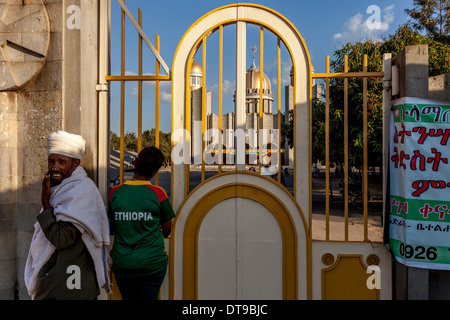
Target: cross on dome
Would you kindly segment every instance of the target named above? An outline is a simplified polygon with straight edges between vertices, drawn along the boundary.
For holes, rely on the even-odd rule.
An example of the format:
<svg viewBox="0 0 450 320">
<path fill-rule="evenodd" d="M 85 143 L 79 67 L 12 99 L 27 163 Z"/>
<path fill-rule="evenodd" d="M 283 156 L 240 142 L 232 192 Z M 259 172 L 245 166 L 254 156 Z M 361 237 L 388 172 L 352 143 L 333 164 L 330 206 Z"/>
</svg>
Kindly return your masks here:
<svg viewBox="0 0 450 320">
<path fill-rule="evenodd" d="M 255 46 L 254 42 L 252 46 L 252 47 L 248 49 L 246 49 L 252 51 L 252 64 L 255 65 L 255 54 L 259 49 Z"/>
</svg>

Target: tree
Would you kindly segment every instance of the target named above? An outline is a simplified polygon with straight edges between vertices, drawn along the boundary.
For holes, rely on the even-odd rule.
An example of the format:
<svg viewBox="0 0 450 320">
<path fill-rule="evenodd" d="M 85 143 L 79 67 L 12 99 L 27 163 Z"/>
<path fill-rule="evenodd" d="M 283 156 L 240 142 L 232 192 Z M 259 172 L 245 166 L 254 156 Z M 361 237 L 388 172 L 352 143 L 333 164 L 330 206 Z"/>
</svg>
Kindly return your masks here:
<svg viewBox="0 0 450 320">
<path fill-rule="evenodd" d="M 394 57 L 397 54 L 405 47 L 411 45 L 427 44 L 429 52 L 429 76 L 435 76 L 450 72 L 450 41 L 449 37 L 444 37 L 436 38 L 429 36 L 423 36 L 412 30 L 409 24 L 404 25 L 399 27 L 395 34 L 390 36 L 390 38 L 381 44 L 380 52 L 388 53 L 392 53 Z"/>
<path fill-rule="evenodd" d="M 159 148 L 163 154 L 168 163 L 170 163 L 171 149 L 171 133 L 165 133 L 160 130 L 159 137 Z M 133 132 L 127 132 L 124 137 L 124 147 L 125 151 L 138 151 L 138 140 L 137 135 Z M 153 146 L 155 145 L 155 128 L 150 130 L 145 130 L 142 134 L 142 147 Z M 110 134 L 110 150 L 120 150 L 120 137 L 117 136 L 117 134 L 111 131 Z"/>
<path fill-rule="evenodd" d="M 159 134 L 159 148 L 163 154 L 166 160 L 170 162 L 171 148 L 171 134 L 160 131 Z M 154 146 L 155 144 L 155 136 L 156 130 L 154 129 L 150 129 L 152 130 L 147 130 L 143 132 L 142 137 L 142 146 L 145 147 L 150 146 Z"/>
<path fill-rule="evenodd" d="M 428 36 L 438 37 L 449 36 L 450 34 L 450 0 L 414 0 L 414 9 L 405 9 L 405 11 L 413 20 L 411 24 L 414 30 L 421 31 L 425 31 Z"/>
<path fill-rule="evenodd" d="M 362 78 L 349 78 L 348 83 L 348 118 L 349 122 L 348 131 L 348 147 L 349 165 L 361 168 L 363 161 L 363 101 Z M 329 159 L 332 164 L 340 165 L 344 163 L 344 79 L 330 79 L 329 101 L 330 105 L 330 128 Z M 368 84 L 368 139 L 369 145 L 368 152 L 369 166 L 380 166 L 382 159 L 382 116 L 381 112 L 382 100 L 382 79 L 369 79 Z M 363 70 L 363 55 L 368 54 L 368 71 L 381 71 L 381 56 L 380 45 L 369 41 L 364 43 L 348 44 L 339 50 L 335 51 L 331 66 L 334 72 L 344 72 L 344 56 L 348 56 L 349 72 L 358 72 Z M 325 101 L 315 100 L 313 104 L 313 161 L 325 162 Z"/>
<path fill-rule="evenodd" d="M 113 150 L 119 150 L 120 148 L 120 139 L 117 135 L 117 134 L 111 131 L 110 132 L 110 149 Z"/>
<path fill-rule="evenodd" d="M 138 148 L 138 140 L 135 133 L 133 132 L 127 132 L 124 137 L 124 139 L 125 149 L 129 151 L 133 151 L 137 152 Z"/>
<path fill-rule="evenodd" d="M 331 66 L 334 72 L 344 72 L 344 56 L 348 56 L 349 72 L 363 71 L 363 55 L 368 54 L 368 71 L 377 72 L 382 71 L 382 57 L 384 53 L 391 53 L 395 57 L 406 45 L 427 44 L 429 52 L 429 75 L 433 76 L 450 72 L 450 44 L 439 38 L 424 36 L 415 32 L 407 25 L 402 25 L 393 35 L 378 44 L 370 41 L 347 44 L 340 49 L 335 51 Z M 382 159 L 382 78 L 368 80 L 368 165 L 374 167 L 381 167 Z M 363 119 L 363 90 L 362 79 L 348 79 L 349 125 L 349 166 L 361 167 L 363 150 L 363 131 L 362 127 Z M 344 159 L 343 146 L 344 127 L 343 123 L 344 95 L 344 79 L 330 79 L 330 163 L 342 164 Z M 325 135 L 325 103 L 316 99 L 313 103 L 313 139 L 313 161 L 324 161 Z"/>
</svg>

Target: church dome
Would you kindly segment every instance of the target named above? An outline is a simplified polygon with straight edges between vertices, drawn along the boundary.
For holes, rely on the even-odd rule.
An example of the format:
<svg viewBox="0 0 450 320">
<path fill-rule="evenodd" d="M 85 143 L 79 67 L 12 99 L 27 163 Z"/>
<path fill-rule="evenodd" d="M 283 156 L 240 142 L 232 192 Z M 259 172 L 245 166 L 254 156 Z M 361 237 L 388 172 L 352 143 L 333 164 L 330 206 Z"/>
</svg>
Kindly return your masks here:
<svg viewBox="0 0 450 320">
<path fill-rule="evenodd" d="M 191 69 L 191 71 L 190 75 L 193 76 L 202 77 L 203 75 L 203 71 L 201 65 L 194 61 L 193 61 Z"/>
<path fill-rule="evenodd" d="M 201 88 L 202 86 L 203 71 L 201 65 L 194 61 L 192 63 L 190 75 L 190 88 L 191 90 L 195 90 Z"/>
<path fill-rule="evenodd" d="M 260 89 L 260 72 L 258 68 L 256 66 L 253 60 L 253 63 L 251 67 L 247 70 L 246 75 L 246 88 L 249 89 Z M 271 90 L 271 84 L 269 79 L 266 74 L 263 74 L 263 89 L 267 90 Z"/>
</svg>

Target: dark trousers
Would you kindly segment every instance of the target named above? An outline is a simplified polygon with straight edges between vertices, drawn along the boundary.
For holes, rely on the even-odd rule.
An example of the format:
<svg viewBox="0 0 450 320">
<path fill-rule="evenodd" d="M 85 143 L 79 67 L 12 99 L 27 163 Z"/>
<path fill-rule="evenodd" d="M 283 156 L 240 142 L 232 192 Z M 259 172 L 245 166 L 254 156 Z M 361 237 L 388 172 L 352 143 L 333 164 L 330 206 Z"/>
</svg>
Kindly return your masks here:
<svg viewBox="0 0 450 320">
<path fill-rule="evenodd" d="M 157 273 L 150 275 L 145 276 L 129 277 L 116 277 L 117 284 L 121 294 L 123 300 L 158 300 L 158 294 L 163 281 L 166 274 L 166 267 L 163 270 Z"/>
</svg>

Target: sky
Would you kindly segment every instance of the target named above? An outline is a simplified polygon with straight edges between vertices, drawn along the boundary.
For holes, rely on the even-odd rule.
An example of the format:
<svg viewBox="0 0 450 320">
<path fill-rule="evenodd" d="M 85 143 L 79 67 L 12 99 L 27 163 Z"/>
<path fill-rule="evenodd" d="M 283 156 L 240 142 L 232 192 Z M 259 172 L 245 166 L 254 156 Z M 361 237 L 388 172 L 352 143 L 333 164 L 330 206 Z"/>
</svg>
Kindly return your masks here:
<svg viewBox="0 0 450 320">
<path fill-rule="evenodd" d="M 325 72 L 325 63 L 327 54 L 333 60 L 333 53 L 349 42 L 363 41 L 369 39 L 376 41 L 393 34 L 397 28 L 408 20 L 408 16 L 404 13 L 404 9 L 413 7 L 413 0 L 363 0 L 355 1 L 345 0 L 337 1 L 325 0 L 315 1 L 293 0 L 261 0 L 252 2 L 275 10 L 291 22 L 297 29 L 305 41 L 315 72 Z M 127 0 L 126 5 L 137 21 L 139 7 L 142 11 L 143 21 L 143 29 L 150 41 L 155 45 L 155 34 L 159 34 L 161 46 L 161 55 L 170 69 L 177 46 L 188 28 L 203 15 L 214 9 L 237 2 L 226 0 L 193 0 L 189 1 L 173 0 L 156 1 L 152 0 Z M 234 107 L 233 98 L 235 79 L 235 26 L 226 26 L 224 30 L 224 94 L 223 103 L 224 113 L 232 112 Z M 217 91 L 218 85 L 218 34 L 213 34 L 207 39 L 206 78 L 208 90 L 212 92 L 212 112 L 218 113 Z M 120 7 L 116 0 L 111 0 L 111 75 L 120 75 Z M 132 75 L 138 73 L 138 33 L 127 17 L 126 22 L 126 56 L 125 66 L 126 74 Z M 125 132 L 137 132 L 137 82 L 130 82 L 126 84 Z M 269 32 L 264 32 L 264 71 L 271 81 L 272 89 L 276 89 L 276 38 Z M 155 86 L 153 82 L 144 82 L 143 87 L 143 131 L 155 127 Z M 171 132 L 171 81 L 161 82 L 160 101 L 160 131 Z M 111 130 L 119 135 L 120 129 L 119 109 L 120 103 L 120 82 L 112 82 L 111 87 Z M 281 52 L 282 88 L 289 82 L 289 72 L 292 66 L 290 57 L 283 45 Z M 144 42 L 143 74 L 155 74 L 155 57 Z M 259 47 L 259 28 L 250 24 L 247 28 L 247 49 L 254 45 Z M 247 67 L 251 67 L 252 55 L 250 49 L 247 53 Z M 259 68 L 259 50 L 255 56 L 255 63 Z M 284 93 L 280 101 L 284 109 Z M 194 60 L 201 63 L 201 56 Z M 162 67 L 160 73 L 166 74 Z"/>
</svg>

